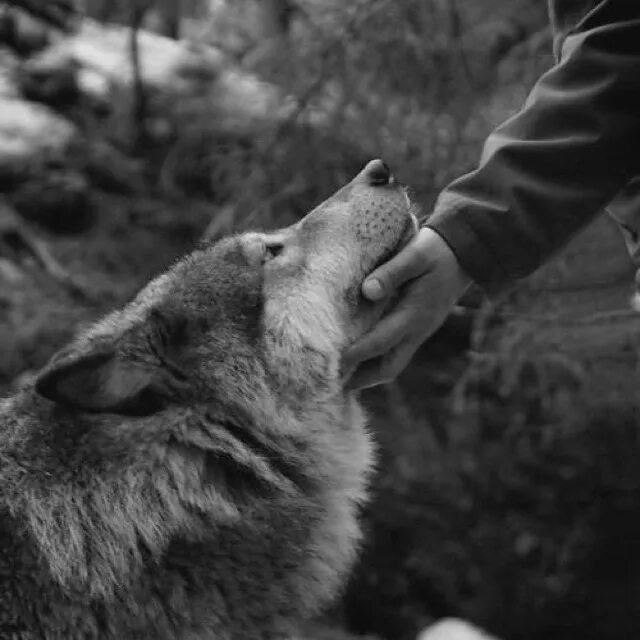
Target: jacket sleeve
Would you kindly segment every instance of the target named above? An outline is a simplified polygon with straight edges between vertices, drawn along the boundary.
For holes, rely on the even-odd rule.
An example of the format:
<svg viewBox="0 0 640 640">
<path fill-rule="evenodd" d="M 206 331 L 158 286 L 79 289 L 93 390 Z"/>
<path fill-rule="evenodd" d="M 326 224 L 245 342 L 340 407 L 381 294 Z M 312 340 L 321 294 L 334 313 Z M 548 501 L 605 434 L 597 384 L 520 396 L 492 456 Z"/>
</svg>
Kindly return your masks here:
<svg viewBox="0 0 640 640">
<path fill-rule="evenodd" d="M 490 289 L 495 289 L 532 272 L 583 228 L 640 168 L 640 2 L 627 0 L 601 0 L 564 39 L 562 60 L 538 81 L 520 112 L 495 130 L 487 139 L 478 168 L 450 184 L 441 194 L 426 225 L 440 234 L 453 250 L 465 271 L 478 283 Z"/>
</svg>

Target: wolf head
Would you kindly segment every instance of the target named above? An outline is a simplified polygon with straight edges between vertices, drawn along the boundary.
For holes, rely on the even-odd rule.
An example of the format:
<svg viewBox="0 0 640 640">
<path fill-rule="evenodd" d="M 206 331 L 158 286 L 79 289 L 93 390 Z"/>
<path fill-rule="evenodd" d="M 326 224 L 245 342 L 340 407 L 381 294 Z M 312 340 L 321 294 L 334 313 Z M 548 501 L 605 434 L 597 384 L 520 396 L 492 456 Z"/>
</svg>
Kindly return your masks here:
<svg viewBox="0 0 640 640">
<path fill-rule="evenodd" d="M 149 284 L 127 307 L 108 316 L 53 359 L 37 379 L 35 389 L 41 395 L 60 404 L 90 412 L 143 416 L 157 413 L 169 407 L 242 399 L 244 404 L 264 386 L 276 401 L 320 397 L 340 392 L 339 360 L 343 348 L 370 327 L 383 312 L 381 305 L 369 303 L 359 295 L 361 281 L 375 266 L 393 254 L 416 233 L 416 223 L 404 189 L 394 181 L 385 164 L 378 160 L 370 162 L 351 182 L 293 226 L 275 232 L 243 234 L 200 247 Z"/>
</svg>

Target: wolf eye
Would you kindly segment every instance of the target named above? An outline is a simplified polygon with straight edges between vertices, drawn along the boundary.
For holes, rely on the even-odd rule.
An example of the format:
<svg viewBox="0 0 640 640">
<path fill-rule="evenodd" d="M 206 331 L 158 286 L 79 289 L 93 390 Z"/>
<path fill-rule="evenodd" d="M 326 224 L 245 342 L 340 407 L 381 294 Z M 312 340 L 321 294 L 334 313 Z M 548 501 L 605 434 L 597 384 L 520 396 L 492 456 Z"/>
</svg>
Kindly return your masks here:
<svg viewBox="0 0 640 640">
<path fill-rule="evenodd" d="M 272 243 L 267 243 L 265 249 L 265 261 L 268 261 L 279 256 L 284 249 L 284 245 L 281 243 L 274 242 Z"/>
</svg>

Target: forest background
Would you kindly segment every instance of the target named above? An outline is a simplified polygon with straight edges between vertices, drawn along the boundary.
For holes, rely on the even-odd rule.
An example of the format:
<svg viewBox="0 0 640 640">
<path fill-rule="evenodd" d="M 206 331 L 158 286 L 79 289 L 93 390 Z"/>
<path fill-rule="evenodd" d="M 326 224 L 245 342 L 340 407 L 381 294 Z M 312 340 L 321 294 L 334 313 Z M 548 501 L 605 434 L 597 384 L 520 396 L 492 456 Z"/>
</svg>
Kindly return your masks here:
<svg viewBox="0 0 640 640">
<path fill-rule="evenodd" d="M 272 228 L 294 221 L 348 180 L 372 157 L 384 158 L 427 216 L 440 188 L 476 164 L 487 132 L 519 108 L 538 76 L 553 63 L 545 3 L 536 0 L 87 0 L 81 5 L 67 0 L 0 2 L 0 391 L 7 394 L 21 384 L 81 326 L 128 299 L 146 281 L 205 235 L 215 237 L 248 227 Z M 444 616 L 461 616 L 509 640 L 577 638 L 627 639 L 640 629 L 640 490 L 638 389 L 640 318 L 628 305 L 634 276 L 616 227 L 603 216 L 548 265 L 496 301 L 472 291 L 396 383 L 364 394 L 382 455 L 370 505 L 364 515 L 367 543 L 349 586 L 328 620 L 348 632 L 392 640 L 411 640 L 420 628 Z"/>
</svg>

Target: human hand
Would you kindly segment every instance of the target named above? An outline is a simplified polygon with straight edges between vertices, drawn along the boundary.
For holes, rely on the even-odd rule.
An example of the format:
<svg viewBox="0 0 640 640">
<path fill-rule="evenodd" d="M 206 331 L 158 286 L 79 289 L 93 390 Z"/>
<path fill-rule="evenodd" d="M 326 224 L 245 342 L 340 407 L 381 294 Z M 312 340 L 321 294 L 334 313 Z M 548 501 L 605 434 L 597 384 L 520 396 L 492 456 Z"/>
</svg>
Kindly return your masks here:
<svg viewBox="0 0 640 640">
<path fill-rule="evenodd" d="M 352 390 L 365 388 L 390 382 L 404 369 L 420 345 L 440 327 L 457 301 L 472 281 L 463 271 L 455 255 L 443 239 L 432 229 L 422 228 L 410 243 L 398 254 L 367 277 L 362 286 L 362 294 L 367 298 L 374 301 L 382 300 L 401 288 L 399 298 L 394 308 L 370 331 L 348 348 L 343 357 L 343 366 L 347 388 Z"/>
</svg>

